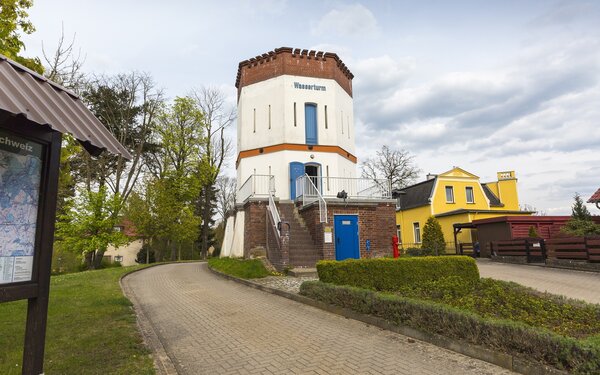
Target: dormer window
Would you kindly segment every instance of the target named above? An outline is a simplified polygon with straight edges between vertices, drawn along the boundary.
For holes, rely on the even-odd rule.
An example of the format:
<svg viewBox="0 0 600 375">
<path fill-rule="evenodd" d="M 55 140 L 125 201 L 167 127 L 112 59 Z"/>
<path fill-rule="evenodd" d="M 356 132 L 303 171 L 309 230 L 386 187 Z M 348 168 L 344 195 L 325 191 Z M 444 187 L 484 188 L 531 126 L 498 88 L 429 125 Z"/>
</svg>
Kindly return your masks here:
<svg viewBox="0 0 600 375">
<path fill-rule="evenodd" d="M 455 203 L 454 198 L 453 187 L 451 186 L 446 186 L 445 188 L 446 198 L 446 202 L 449 203 Z"/>
</svg>

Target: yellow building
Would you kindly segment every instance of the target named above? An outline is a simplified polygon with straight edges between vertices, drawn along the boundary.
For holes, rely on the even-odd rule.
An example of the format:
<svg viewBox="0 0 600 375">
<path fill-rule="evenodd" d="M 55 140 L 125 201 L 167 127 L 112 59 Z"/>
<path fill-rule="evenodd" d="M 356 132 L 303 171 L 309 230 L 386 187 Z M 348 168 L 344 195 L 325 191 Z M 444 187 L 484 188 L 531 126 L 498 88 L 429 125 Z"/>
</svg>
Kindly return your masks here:
<svg viewBox="0 0 600 375">
<path fill-rule="evenodd" d="M 397 207 L 396 220 L 399 238 L 403 248 L 414 247 L 420 247 L 424 224 L 430 216 L 436 217 L 440 223 L 448 249 L 455 250 L 454 235 L 454 224 L 470 223 L 474 220 L 504 216 L 530 215 L 534 212 L 520 210 L 518 201 L 517 182 L 514 171 L 497 172 L 497 181 L 486 183 L 481 183 L 479 177 L 455 166 L 452 170 L 438 175 L 428 175 L 427 180 L 394 192 L 397 197 Z M 475 230 L 466 230 L 457 234 L 457 243 L 473 243 L 477 241 L 477 234 Z"/>
</svg>

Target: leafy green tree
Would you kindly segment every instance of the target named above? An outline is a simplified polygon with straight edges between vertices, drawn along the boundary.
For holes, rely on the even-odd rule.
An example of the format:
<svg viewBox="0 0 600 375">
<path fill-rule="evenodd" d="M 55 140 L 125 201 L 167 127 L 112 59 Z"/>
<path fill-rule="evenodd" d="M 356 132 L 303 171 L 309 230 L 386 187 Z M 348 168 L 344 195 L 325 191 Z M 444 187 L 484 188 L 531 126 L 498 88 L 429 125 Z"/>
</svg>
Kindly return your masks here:
<svg viewBox="0 0 600 375">
<path fill-rule="evenodd" d="M 128 243 L 128 238 L 121 232 L 114 229 L 119 223 L 118 213 L 121 206 L 121 197 L 117 194 L 109 194 L 107 187 L 100 187 L 98 192 L 89 191 L 81 189 L 78 196 L 69 201 L 69 207 L 57 224 L 57 241 L 62 248 L 67 248 L 82 255 L 88 268 L 96 269 L 101 267 L 102 258 L 109 245 L 120 246 Z"/>
<path fill-rule="evenodd" d="M 21 34 L 30 34 L 34 32 L 35 28 L 29 20 L 27 11 L 33 4 L 33 0 L 0 0 L 0 53 L 37 72 L 43 74 L 44 70 L 41 62 L 39 58 L 28 58 L 21 56 L 21 52 L 25 50 L 25 46 L 21 38 Z"/>
<path fill-rule="evenodd" d="M 428 254 L 432 254 L 439 255 L 444 253 L 446 245 L 441 226 L 439 222 L 435 217 L 431 216 L 426 222 L 423 229 L 422 248 L 423 250 L 428 252 Z"/>
<path fill-rule="evenodd" d="M 572 207 L 572 213 L 571 218 L 562 229 L 561 231 L 568 234 L 576 236 L 596 235 L 600 235 L 600 226 L 594 223 L 592 216 L 578 193 L 576 193 L 574 197 L 575 202 Z"/>
</svg>

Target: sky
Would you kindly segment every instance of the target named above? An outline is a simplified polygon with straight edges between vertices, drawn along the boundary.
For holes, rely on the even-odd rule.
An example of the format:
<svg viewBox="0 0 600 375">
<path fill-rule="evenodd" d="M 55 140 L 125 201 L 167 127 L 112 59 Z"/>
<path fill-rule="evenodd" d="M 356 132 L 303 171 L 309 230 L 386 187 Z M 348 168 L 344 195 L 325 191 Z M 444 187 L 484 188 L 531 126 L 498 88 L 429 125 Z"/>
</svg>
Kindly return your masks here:
<svg viewBox="0 0 600 375">
<path fill-rule="evenodd" d="M 383 144 L 412 153 L 424 179 L 427 173 L 443 173 L 456 165 L 480 177 L 482 182 L 494 181 L 498 171 L 516 170 L 520 202 L 548 215 L 569 214 L 575 192 L 587 200 L 600 185 L 600 1 L 361 1 L 290 1 L 280 0 L 222 1 L 36 0 L 28 13 L 38 31 L 24 37 L 28 56 L 41 55 L 42 47 L 52 52 L 63 28 L 68 39 L 75 34 L 75 43 L 85 57 L 84 71 L 101 75 L 138 71 L 150 73 L 169 99 L 185 95 L 195 88 L 208 85 L 223 90 L 232 106 L 236 103 L 235 79 L 239 62 L 281 46 L 336 52 L 355 76 L 353 83 L 358 162 L 373 155 Z M 233 176 L 233 157 L 226 172 Z M 596 206 L 588 205 L 592 214 L 600 214 Z M 229 136 L 236 137 L 233 127 Z"/>
</svg>

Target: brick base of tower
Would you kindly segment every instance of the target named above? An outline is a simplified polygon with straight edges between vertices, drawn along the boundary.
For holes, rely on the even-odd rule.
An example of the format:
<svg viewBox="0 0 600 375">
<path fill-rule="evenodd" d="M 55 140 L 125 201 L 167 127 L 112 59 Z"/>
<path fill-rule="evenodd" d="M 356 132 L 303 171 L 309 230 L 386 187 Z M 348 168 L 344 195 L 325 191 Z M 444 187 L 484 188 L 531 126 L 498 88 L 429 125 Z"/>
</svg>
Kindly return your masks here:
<svg viewBox="0 0 600 375">
<path fill-rule="evenodd" d="M 328 201 L 328 223 L 320 223 L 320 216 L 318 203 L 302 208 L 300 203 L 295 206 L 291 203 L 278 203 L 282 221 L 288 224 L 286 235 L 289 235 L 289 246 L 278 249 L 267 214 L 267 200 L 253 199 L 244 203 L 243 208 L 245 213 L 244 234 L 244 257 L 248 257 L 258 249 L 264 249 L 270 261 L 278 269 L 297 266 L 304 267 L 313 267 L 319 259 L 335 260 L 336 256 L 334 242 L 325 243 L 325 233 L 331 231 L 335 239 L 334 215 L 357 215 L 358 219 L 360 258 L 374 258 L 392 255 L 391 241 L 396 232 L 395 211 L 395 201 L 389 200 L 384 201 L 352 202 Z M 369 251 L 366 246 L 366 240 L 370 240 L 371 246 Z"/>
</svg>

